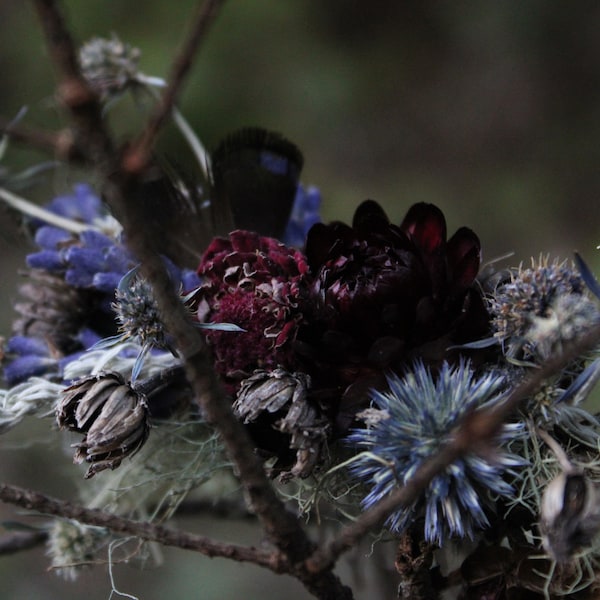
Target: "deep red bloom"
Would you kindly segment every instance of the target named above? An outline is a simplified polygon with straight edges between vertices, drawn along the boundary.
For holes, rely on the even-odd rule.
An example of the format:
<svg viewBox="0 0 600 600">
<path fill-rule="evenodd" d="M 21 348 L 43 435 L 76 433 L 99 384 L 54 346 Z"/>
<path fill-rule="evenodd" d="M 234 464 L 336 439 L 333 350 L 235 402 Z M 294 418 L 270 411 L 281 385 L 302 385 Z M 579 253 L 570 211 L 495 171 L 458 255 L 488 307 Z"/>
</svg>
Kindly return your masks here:
<svg viewBox="0 0 600 600">
<path fill-rule="evenodd" d="M 358 206 L 351 227 L 342 223 L 316 224 L 308 234 L 306 253 L 313 276 L 311 295 L 315 308 L 309 324 L 300 331 L 298 348 L 307 359 L 309 371 L 319 386 L 335 386 L 347 396 L 353 384 L 359 386 L 369 378 L 377 377 L 386 369 L 401 371 L 417 357 L 433 365 L 452 358 L 450 347 L 482 337 L 488 329 L 488 317 L 475 281 L 481 258 L 480 242 L 475 233 L 464 226 L 446 241 L 446 224 L 442 212 L 432 204 L 419 203 L 411 207 L 401 225 L 392 225 L 379 205 L 369 200 Z"/>
<path fill-rule="evenodd" d="M 304 256 L 300 251 L 289 248 L 272 238 L 262 237 L 253 232 L 237 230 L 231 233 L 229 238 L 215 238 L 203 256 L 198 271 L 204 281 L 194 295 L 193 304 L 200 322 L 231 323 L 243 328 L 245 332 L 207 330 L 206 337 L 213 350 L 216 369 L 223 376 L 230 392 L 235 392 L 240 381 L 251 375 L 255 369 L 294 368 L 294 354 L 292 344 L 302 317 L 302 304 L 306 296 L 304 276 L 309 269 Z"/>
</svg>

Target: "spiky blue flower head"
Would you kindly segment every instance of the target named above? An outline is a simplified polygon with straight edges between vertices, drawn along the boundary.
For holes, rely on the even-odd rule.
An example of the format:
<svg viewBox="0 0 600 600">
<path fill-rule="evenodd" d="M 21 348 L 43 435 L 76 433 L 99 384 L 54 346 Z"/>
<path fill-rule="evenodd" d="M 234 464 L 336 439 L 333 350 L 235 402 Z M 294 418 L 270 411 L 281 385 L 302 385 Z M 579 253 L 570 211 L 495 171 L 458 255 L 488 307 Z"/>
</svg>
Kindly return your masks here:
<svg viewBox="0 0 600 600">
<path fill-rule="evenodd" d="M 504 377 L 492 373 L 476 378 L 469 363 L 461 360 L 455 368 L 445 362 L 436 376 L 419 361 L 403 379 L 392 373 L 388 378 L 389 392 L 372 391 L 372 408 L 363 413 L 367 428 L 354 430 L 348 439 L 349 443 L 365 450 L 354 458 L 350 467 L 352 474 L 365 482 L 371 489 L 361 503 L 368 509 L 395 489 L 409 481 L 422 462 L 437 453 L 444 442 L 467 412 L 487 406 L 500 400 Z M 422 498 L 410 507 L 397 511 L 390 516 L 387 523 L 392 530 L 399 532 L 424 514 L 424 536 L 427 541 L 441 545 L 450 536 L 473 538 L 476 532 L 490 525 L 485 510 L 493 510 L 493 496 L 512 498 L 512 489 L 503 476 L 505 472 L 524 462 L 516 456 L 499 449 L 493 457 L 468 454 L 452 463 L 444 472 L 434 478 Z M 500 447 L 521 431 L 521 425 L 505 425 L 497 441 Z"/>
</svg>

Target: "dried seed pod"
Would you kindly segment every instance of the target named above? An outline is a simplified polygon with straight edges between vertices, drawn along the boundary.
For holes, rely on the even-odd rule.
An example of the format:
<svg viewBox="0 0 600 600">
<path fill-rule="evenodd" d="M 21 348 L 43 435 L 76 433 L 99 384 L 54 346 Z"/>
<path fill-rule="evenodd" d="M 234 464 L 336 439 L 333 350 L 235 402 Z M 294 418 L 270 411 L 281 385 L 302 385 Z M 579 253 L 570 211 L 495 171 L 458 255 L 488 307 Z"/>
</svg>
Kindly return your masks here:
<svg viewBox="0 0 600 600">
<path fill-rule="evenodd" d="M 286 481 L 293 477 L 307 477 L 319 459 L 330 428 L 328 421 L 321 415 L 317 407 L 308 400 L 307 391 L 310 386 L 310 377 L 302 373 L 290 373 L 280 368 L 270 372 L 258 370 L 250 377 L 243 381 L 233 407 L 235 414 L 248 425 L 266 424 L 271 432 L 276 431 L 283 435 L 275 435 L 275 444 L 265 428 L 257 429 L 254 436 L 259 448 L 269 449 L 284 461 L 290 450 L 295 451 L 295 461 L 291 470 L 280 473 L 280 479 Z"/>
<path fill-rule="evenodd" d="M 299 403 L 306 394 L 306 390 L 310 383 L 310 378 L 304 374 L 291 374 L 283 369 L 276 369 L 272 371 L 257 371 L 242 382 L 241 387 L 233 407 L 237 416 L 243 419 L 245 424 L 255 421 L 263 412 L 274 413 L 283 409 L 285 405 Z"/>
<path fill-rule="evenodd" d="M 577 550 L 592 544 L 593 539 L 600 531 L 600 507 L 597 487 L 583 473 L 576 471 L 569 472 L 565 471 L 560 474 L 547 486 L 542 497 L 541 510 L 540 529 L 544 548 L 553 559 L 560 563 L 568 562 Z"/>
<path fill-rule="evenodd" d="M 60 428 L 86 434 L 83 441 L 72 446 L 78 449 L 74 456 L 74 463 L 89 462 L 90 466 L 85 477 L 90 478 L 96 473 L 108 468 L 113 469 L 119 466 L 123 458 L 134 455 L 146 441 L 149 432 L 148 409 L 145 396 L 128 385 L 118 373 L 107 372 L 84 378 L 64 390 L 64 395 L 57 408 L 57 421 Z"/>
</svg>

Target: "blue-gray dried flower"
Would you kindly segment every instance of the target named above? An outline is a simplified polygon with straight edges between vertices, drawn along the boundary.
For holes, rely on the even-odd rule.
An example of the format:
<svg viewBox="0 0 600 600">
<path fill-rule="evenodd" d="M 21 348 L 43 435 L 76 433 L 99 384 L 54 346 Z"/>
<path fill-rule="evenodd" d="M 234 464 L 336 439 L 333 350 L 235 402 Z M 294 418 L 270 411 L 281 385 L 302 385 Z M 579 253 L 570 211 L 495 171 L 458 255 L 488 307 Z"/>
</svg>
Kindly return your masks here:
<svg viewBox="0 0 600 600">
<path fill-rule="evenodd" d="M 586 332 L 592 324 L 600 322 L 600 310 L 597 304 L 588 294 L 584 280 L 571 264 L 564 262 L 551 262 L 547 257 L 533 262 L 530 268 L 518 268 L 509 281 L 498 286 L 492 296 L 489 307 L 496 338 L 500 341 L 505 355 L 509 360 L 537 362 L 544 361 L 554 353 L 561 352 L 564 344 L 573 341 Z"/>
<path fill-rule="evenodd" d="M 90 466 L 85 476 L 87 479 L 103 469 L 113 469 L 119 466 L 125 457 L 134 455 L 144 444 L 149 434 L 149 415 L 145 396 L 128 385 L 118 373 L 107 372 L 84 378 L 64 390 L 64 394 L 57 407 L 56 411 L 58 424 L 61 428 L 85 434 L 83 441 L 73 446 L 78 449 L 74 456 L 74 463 L 88 462 Z"/>
<path fill-rule="evenodd" d="M 169 336 L 164 326 L 151 286 L 139 273 L 139 269 L 135 267 L 122 277 L 115 291 L 115 301 L 112 305 L 118 324 L 119 333 L 115 336 L 107 337 L 95 345 L 95 349 L 107 348 L 128 340 L 132 340 L 142 346 L 132 372 L 132 381 L 136 380 L 142 368 L 144 359 L 152 349 L 167 350 L 176 355 Z M 187 280 L 182 276 L 183 272 L 165 258 L 164 260 L 174 285 L 181 291 Z M 184 296 L 181 301 L 186 301 Z"/>
<path fill-rule="evenodd" d="M 348 442 L 365 450 L 354 458 L 350 466 L 352 474 L 365 482 L 371 489 L 362 502 L 367 509 L 389 494 L 396 487 L 409 481 L 423 461 L 435 455 L 462 417 L 470 411 L 488 406 L 500 400 L 503 377 L 492 373 L 476 378 L 468 362 L 462 361 L 454 368 L 445 362 L 436 376 L 420 362 L 402 379 L 395 375 L 388 376 L 389 392 L 372 391 L 373 406 L 362 414 L 368 427 L 352 431 Z M 489 525 L 488 512 L 493 510 L 492 496 L 512 497 L 512 488 L 504 479 L 505 472 L 522 463 L 521 458 L 499 449 L 492 457 L 467 454 L 454 462 L 442 473 L 432 480 L 422 498 L 410 507 L 394 512 L 387 521 L 393 531 L 402 531 L 424 513 L 425 520 L 424 535 L 427 541 L 442 544 L 448 536 L 468 537 L 473 538 L 478 530 L 484 529 Z M 500 446 L 520 432 L 521 427 L 515 424 L 504 426 L 498 440 Z"/>
</svg>

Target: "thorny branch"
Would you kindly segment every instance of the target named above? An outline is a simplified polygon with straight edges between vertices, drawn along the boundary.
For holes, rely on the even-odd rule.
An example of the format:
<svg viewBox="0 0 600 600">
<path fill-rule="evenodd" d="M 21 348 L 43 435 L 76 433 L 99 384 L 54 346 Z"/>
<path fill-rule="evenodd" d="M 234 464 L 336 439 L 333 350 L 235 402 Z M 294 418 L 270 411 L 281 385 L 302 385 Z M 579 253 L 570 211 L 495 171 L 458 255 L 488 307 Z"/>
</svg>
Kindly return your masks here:
<svg viewBox="0 0 600 600">
<path fill-rule="evenodd" d="M 489 409 L 473 412 L 466 417 L 456 428 L 452 437 L 443 445 L 435 455 L 422 463 L 408 482 L 372 508 L 364 513 L 352 524 L 344 528 L 336 538 L 318 549 L 307 561 L 308 570 L 318 571 L 334 564 L 341 555 L 352 547 L 372 529 L 382 524 L 389 515 L 400 507 L 410 506 L 421 494 L 435 477 L 460 457 L 468 453 L 484 453 L 493 449 L 493 441 L 503 424 L 517 408 L 522 401 L 530 397 L 545 380 L 559 372 L 577 357 L 598 346 L 600 339 L 600 325 L 596 325 L 587 334 L 565 349 L 562 354 L 553 357 L 531 376 L 527 377 L 509 393 L 503 402 Z"/>
</svg>

